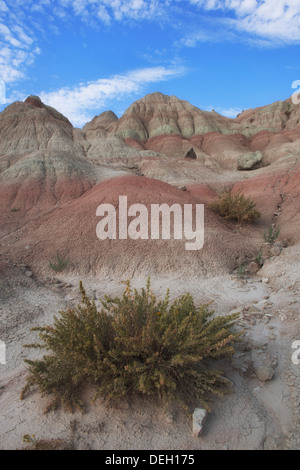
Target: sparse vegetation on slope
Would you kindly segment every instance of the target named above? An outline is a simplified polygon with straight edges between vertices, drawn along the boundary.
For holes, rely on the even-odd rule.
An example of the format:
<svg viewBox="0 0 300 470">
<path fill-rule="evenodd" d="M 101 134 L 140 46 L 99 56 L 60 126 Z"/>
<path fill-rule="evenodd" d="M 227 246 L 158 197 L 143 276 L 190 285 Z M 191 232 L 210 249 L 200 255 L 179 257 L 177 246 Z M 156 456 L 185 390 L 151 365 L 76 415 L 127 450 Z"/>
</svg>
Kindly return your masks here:
<svg viewBox="0 0 300 470">
<path fill-rule="evenodd" d="M 224 395 L 230 391 L 229 382 L 220 371 L 210 367 L 206 359 L 230 356 L 234 353 L 234 344 L 239 335 L 232 332 L 230 327 L 239 314 L 212 317 L 214 312 L 208 305 L 196 306 L 189 292 L 170 304 L 168 290 L 163 300 L 158 301 L 150 288 L 150 279 L 146 287 L 139 292 L 131 287 L 128 280 L 123 296 L 114 298 L 107 296 L 101 302 L 102 308 L 98 310 L 94 302 L 88 298 L 81 282 L 82 302 L 75 308 L 60 312 L 60 317 L 55 317 L 53 326 L 33 328 L 39 332 L 41 343 L 26 346 L 45 349 L 50 353 L 39 360 L 26 360 L 29 367 L 29 375 L 21 399 L 31 387 L 37 386 L 41 393 L 54 395 L 50 407 L 64 404 L 71 408 L 82 405 L 82 391 L 87 384 L 96 385 L 96 397 L 120 398 L 135 393 L 157 397 L 165 404 L 174 399 L 178 400 L 186 407 L 195 399 L 209 410 L 208 400 L 213 395 Z"/>
<path fill-rule="evenodd" d="M 267 243 L 272 244 L 278 238 L 280 231 L 280 229 L 272 226 L 270 228 L 263 233 L 263 237 Z"/>
<path fill-rule="evenodd" d="M 59 253 L 57 253 L 55 262 L 49 262 L 49 267 L 54 271 L 58 273 L 58 272 L 62 272 L 67 266 L 69 262 L 69 258 L 63 257 L 60 256 Z"/>
<path fill-rule="evenodd" d="M 26 447 L 24 447 L 20 450 L 31 450 L 29 451 L 36 450 L 72 450 L 72 445 L 69 443 L 61 439 L 38 439 L 33 435 L 31 435 L 27 434 L 23 436 L 23 441 L 26 445 Z"/>
<path fill-rule="evenodd" d="M 255 209 L 256 205 L 250 198 L 246 198 L 244 194 L 237 193 L 235 194 L 232 193 L 231 188 L 225 188 L 225 190 L 219 195 L 217 200 L 213 201 L 210 205 L 209 208 L 218 214 L 222 217 L 226 219 L 235 221 L 243 223 L 253 222 L 261 216 L 259 211 Z"/>
</svg>

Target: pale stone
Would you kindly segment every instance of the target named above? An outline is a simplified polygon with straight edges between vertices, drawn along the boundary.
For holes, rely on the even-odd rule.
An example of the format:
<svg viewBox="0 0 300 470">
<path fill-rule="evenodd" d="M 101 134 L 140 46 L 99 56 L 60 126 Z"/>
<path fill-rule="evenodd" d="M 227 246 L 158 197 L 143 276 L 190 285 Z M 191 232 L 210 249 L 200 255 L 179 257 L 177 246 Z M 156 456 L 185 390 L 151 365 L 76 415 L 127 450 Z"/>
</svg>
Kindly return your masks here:
<svg viewBox="0 0 300 470">
<path fill-rule="evenodd" d="M 258 151 L 256 152 L 250 152 L 240 156 L 238 160 L 238 169 L 241 170 L 250 170 L 256 168 L 262 161 L 263 157 L 262 152 Z"/>
<path fill-rule="evenodd" d="M 193 433 L 194 437 L 199 437 L 201 436 L 203 432 L 203 428 L 207 419 L 207 410 L 201 408 L 197 408 L 194 410 L 193 417 Z"/>
</svg>

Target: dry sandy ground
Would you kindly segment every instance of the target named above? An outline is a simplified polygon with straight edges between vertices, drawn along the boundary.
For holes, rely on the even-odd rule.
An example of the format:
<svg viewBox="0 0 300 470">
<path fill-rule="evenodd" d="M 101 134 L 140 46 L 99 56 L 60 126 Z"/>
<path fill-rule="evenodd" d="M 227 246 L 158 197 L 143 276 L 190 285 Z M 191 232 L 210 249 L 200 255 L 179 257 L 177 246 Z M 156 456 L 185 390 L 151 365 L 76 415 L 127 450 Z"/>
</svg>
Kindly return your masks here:
<svg viewBox="0 0 300 470">
<path fill-rule="evenodd" d="M 189 290 L 198 302 L 203 303 L 213 299 L 217 314 L 241 311 L 241 318 L 235 328 L 245 331 L 232 363 L 223 363 L 225 374 L 233 383 L 233 394 L 214 401 L 202 437 L 193 438 L 191 418 L 175 407 L 171 410 L 173 414 L 167 416 L 158 405 L 147 399 L 120 403 L 116 409 L 100 402 L 87 406 L 86 412 L 70 414 L 61 410 L 43 414 L 48 399 L 34 392 L 21 402 L 19 396 L 25 382 L 26 372 L 24 357 L 33 357 L 33 352 L 25 349 L 21 345 L 34 341 L 37 337 L 29 330 L 33 326 L 52 323 L 53 316 L 60 310 L 77 303 L 79 279 L 60 275 L 56 278 L 36 278 L 24 267 L 17 266 L 4 268 L 0 278 L 0 339 L 6 343 L 6 364 L 0 365 L 0 449 L 19 449 L 24 446 L 22 439 L 25 434 L 35 435 L 36 439 L 63 439 L 75 449 L 146 450 L 249 449 L 300 449 L 300 365 L 292 363 L 292 342 L 300 339 L 299 307 L 300 271 L 300 247 L 288 247 L 279 256 L 269 259 L 257 276 L 245 279 L 231 275 L 208 279 L 196 279 L 185 284 L 182 278 L 169 278 L 152 279 L 151 283 L 155 294 L 164 295 L 168 286 L 174 297 Z M 111 279 L 99 279 L 82 279 L 88 293 L 97 299 L 107 293 L 122 293 L 124 286 Z M 145 285 L 145 279 L 137 278 L 131 282 L 138 288 Z"/>
</svg>

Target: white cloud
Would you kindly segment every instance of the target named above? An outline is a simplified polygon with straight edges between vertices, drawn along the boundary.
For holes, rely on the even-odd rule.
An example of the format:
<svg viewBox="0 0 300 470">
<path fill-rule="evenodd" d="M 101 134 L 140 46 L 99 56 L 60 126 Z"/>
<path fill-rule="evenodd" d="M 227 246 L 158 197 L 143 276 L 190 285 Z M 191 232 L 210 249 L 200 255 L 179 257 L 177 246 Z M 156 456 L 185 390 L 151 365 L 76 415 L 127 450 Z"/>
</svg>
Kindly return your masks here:
<svg viewBox="0 0 300 470">
<path fill-rule="evenodd" d="M 300 41 L 300 0 L 225 0 L 221 1 L 217 0 L 188 0 L 192 5 L 196 5 L 206 11 L 213 11 L 221 10 L 223 14 L 222 19 L 224 23 L 224 12 L 228 25 L 243 33 L 247 33 L 278 42 L 292 43 Z"/>
<path fill-rule="evenodd" d="M 28 36 L 22 27 L 18 25 L 14 25 L 12 28 L 13 32 L 19 36 L 19 40 L 21 41 L 21 47 L 26 47 L 26 45 L 32 45 L 34 41 L 31 37 Z"/>
<path fill-rule="evenodd" d="M 234 119 L 235 118 L 236 118 L 238 114 L 240 114 L 243 110 L 240 108 L 235 107 L 232 107 L 228 108 L 219 108 L 215 109 L 216 111 L 217 112 L 223 116 Z"/>
<path fill-rule="evenodd" d="M 225 108 L 217 107 L 210 106 L 205 108 L 207 112 L 208 111 L 214 111 L 221 115 L 232 119 L 236 118 L 238 114 L 239 114 L 244 110 L 240 109 L 242 108 L 234 107 Z"/>
<path fill-rule="evenodd" d="M 110 26 L 113 22 L 150 20 L 163 16 L 162 12 L 166 12 L 165 6 L 169 4 L 169 0 L 61 0 L 59 3 L 53 0 L 29 0 L 25 2 L 21 0 L 0 0 L 0 10 L 1 14 L 0 27 L 0 78 L 8 83 L 12 83 L 22 78 L 26 78 L 26 69 L 40 50 L 37 38 L 47 30 L 52 34 L 59 34 L 60 27 L 56 20 L 71 21 L 74 16 L 78 17 L 91 28 L 100 25 Z M 19 54 L 26 49 L 27 54 Z M 39 18 L 44 18 L 40 25 Z"/>
<path fill-rule="evenodd" d="M 8 8 L 6 4 L 3 0 L 0 0 L 0 11 L 5 12 L 9 11 L 8 10 Z"/>
<path fill-rule="evenodd" d="M 277 0 L 276 2 L 267 0 L 265 2 L 257 4 L 253 10 L 246 15 L 237 20 L 237 27 L 248 32 L 257 34 L 264 37 L 271 38 L 280 39 L 286 42 L 300 41 L 300 1 L 296 0 L 292 1 Z"/>
<path fill-rule="evenodd" d="M 60 4 L 61 9 L 71 8 L 76 16 L 80 16 L 86 23 L 90 21 L 94 23 L 95 18 L 107 25 L 112 23 L 113 20 L 118 22 L 129 19 L 137 21 L 146 20 L 151 20 L 160 17 L 162 17 L 167 14 L 167 8 L 170 4 L 170 0 L 87 0 L 62 0 Z"/>
<path fill-rule="evenodd" d="M 0 40 L 0 80 L 3 80 L 6 84 L 12 83 L 18 80 L 25 78 L 25 74 L 24 71 L 26 66 L 30 65 L 35 59 L 35 58 L 40 52 L 39 48 L 37 47 L 32 50 L 25 50 L 14 48 L 9 45 L 5 45 Z"/>
<path fill-rule="evenodd" d="M 102 22 L 106 25 L 110 25 L 111 23 L 111 18 L 107 10 L 104 5 L 100 5 L 97 10 L 97 16 L 100 20 Z"/>
<path fill-rule="evenodd" d="M 9 28 L 4 24 L 2 23 L 0 23 L 0 36 L 2 36 L 5 42 L 6 42 L 15 47 L 22 47 L 22 43 L 15 37 L 13 35 Z"/>
<path fill-rule="evenodd" d="M 216 36 L 212 32 L 201 30 L 195 30 L 197 31 L 192 31 L 178 41 L 176 41 L 176 44 L 181 45 L 188 47 L 194 47 L 199 43 L 209 42 L 213 41 L 213 42 L 217 40 Z"/>
<path fill-rule="evenodd" d="M 74 126 L 80 127 L 92 119 L 95 114 L 101 112 L 101 108 L 105 107 L 110 99 L 119 100 L 129 95 L 136 95 L 142 92 L 148 84 L 167 80 L 182 75 L 186 70 L 182 67 L 178 66 L 176 67 L 160 67 L 146 68 L 134 70 L 121 75 L 116 75 L 109 78 L 102 78 L 92 82 L 82 83 L 73 88 L 63 88 L 59 90 L 51 92 L 43 92 L 39 95 L 43 102 L 55 108 L 67 117 L 71 121 Z"/>
<path fill-rule="evenodd" d="M 100 25 L 111 26 L 113 22 L 120 22 L 128 20 L 139 22 L 143 20 L 152 20 L 163 16 L 162 11 L 166 13 L 165 6 L 169 5 L 169 0 L 112 0 L 62 0 L 58 3 L 54 0 L 12 0 L 0 0 L 0 10 L 1 14 L 0 25 L 0 79 L 9 84 L 21 79 L 25 79 L 27 75 L 27 67 L 41 51 L 39 47 L 38 38 L 42 36 L 47 32 L 51 34 L 59 34 L 61 25 L 57 20 L 71 22 L 75 15 L 91 28 Z"/>
<path fill-rule="evenodd" d="M 24 12 L 28 11 L 37 14 L 52 14 L 57 18 L 70 20 L 73 15 L 79 17 L 86 23 L 92 25 L 101 24 L 110 25 L 114 22 L 130 20 L 139 22 L 144 20 L 157 21 L 164 21 L 172 16 L 172 12 L 181 7 L 182 16 L 180 20 L 187 27 L 184 17 L 187 2 L 194 7 L 198 7 L 201 13 L 199 18 L 206 20 L 208 13 L 212 11 L 221 13 L 220 18 L 222 23 L 227 22 L 228 27 L 240 32 L 253 34 L 261 37 L 288 42 L 300 41 L 300 0 L 130 0 L 60 0 L 59 5 L 53 0 L 40 0 L 36 1 L 30 0 L 26 2 L 15 0 L 14 3 L 25 19 Z M 7 13 L 10 0 L 5 1 L 0 0 L 0 10 Z M 199 34 L 199 41 L 205 40 L 205 33 Z M 21 4 L 24 9 L 19 9 Z"/>
<path fill-rule="evenodd" d="M 179 28 L 185 32 L 182 38 L 178 37 L 175 46 L 195 47 L 199 42 L 246 40 L 250 43 L 265 47 L 282 43 L 300 43 L 300 0 L 129 0 L 59 0 L 25 0 L 0 0 L 0 78 L 9 84 L 26 77 L 28 65 L 32 63 L 40 52 L 38 38 L 45 33 L 59 34 L 63 20 L 71 22 L 73 17 L 81 18 L 88 26 L 98 25 L 107 27 L 119 22 L 168 21 L 170 27 Z M 192 18 L 195 22 L 187 22 Z M 189 3 L 190 9 L 186 8 Z"/>
<path fill-rule="evenodd" d="M 33 35 L 31 29 L 22 23 L 22 15 L 17 15 L 16 12 L 8 7 L 9 2 L 0 1 L 1 20 L 0 25 L 0 79 L 4 81 L 8 84 L 16 81 L 25 77 L 26 68 L 40 52 Z"/>
</svg>

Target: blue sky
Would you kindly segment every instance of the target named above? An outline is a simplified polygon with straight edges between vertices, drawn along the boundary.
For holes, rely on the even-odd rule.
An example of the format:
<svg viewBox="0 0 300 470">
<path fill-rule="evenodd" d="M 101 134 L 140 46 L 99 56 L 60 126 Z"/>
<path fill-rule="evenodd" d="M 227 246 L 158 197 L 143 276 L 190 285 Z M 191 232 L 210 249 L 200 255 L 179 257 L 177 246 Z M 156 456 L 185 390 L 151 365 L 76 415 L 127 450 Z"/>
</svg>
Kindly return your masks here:
<svg viewBox="0 0 300 470">
<path fill-rule="evenodd" d="M 26 99 L 29 94 L 39 95 L 45 103 L 54 107 L 68 117 L 74 126 L 81 127 L 95 116 L 106 110 L 113 110 L 119 117 L 131 103 L 149 93 L 157 91 L 183 99 L 204 110 L 214 109 L 221 114 L 232 117 L 242 110 L 252 108 L 287 98 L 293 94 L 292 83 L 300 78 L 300 0 L 99 0 L 0 0 L 0 80 L 6 85 L 5 103 L 0 104 L 0 110 L 13 101 Z"/>
</svg>

